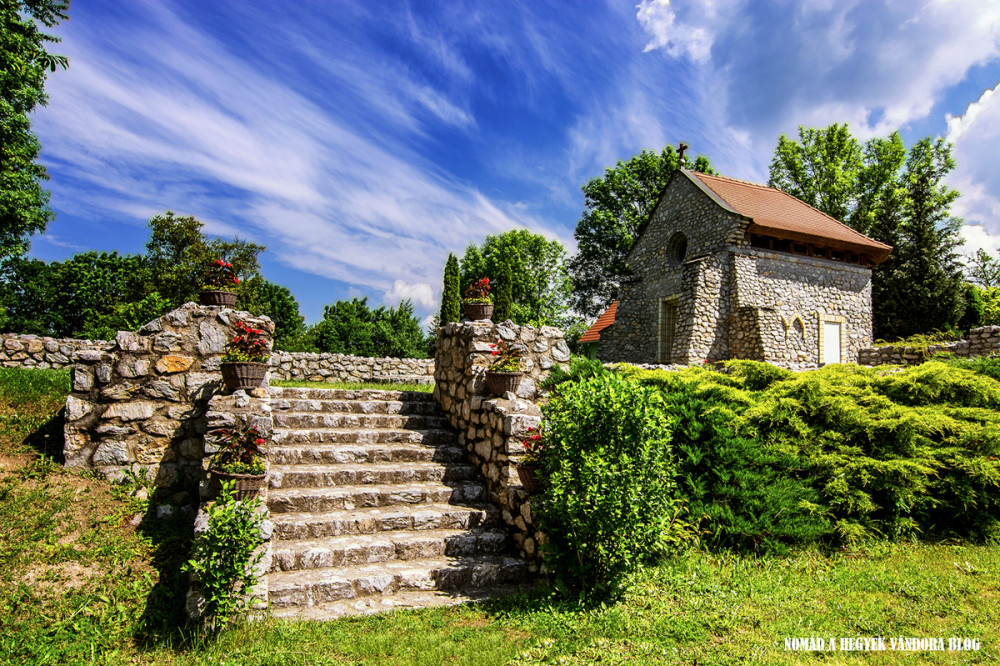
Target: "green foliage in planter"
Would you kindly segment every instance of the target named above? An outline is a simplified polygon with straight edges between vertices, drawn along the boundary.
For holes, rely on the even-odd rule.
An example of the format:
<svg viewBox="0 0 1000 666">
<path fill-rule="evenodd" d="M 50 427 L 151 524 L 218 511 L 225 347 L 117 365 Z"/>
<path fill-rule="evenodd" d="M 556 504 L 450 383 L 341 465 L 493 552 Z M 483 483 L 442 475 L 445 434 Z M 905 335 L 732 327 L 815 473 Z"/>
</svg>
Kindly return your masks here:
<svg viewBox="0 0 1000 666">
<path fill-rule="evenodd" d="M 192 547 L 191 558 L 181 569 L 186 572 L 193 573 L 206 600 L 204 616 L 213 619 L 217 628 L 228 624 L 247 608 L 250 592 L 258 581 L 254 570 L 264 554 L 255 552 L 264 542 L 261 532 L 263 517 L 258 511 L 262 504 L 261 500 L 236 501 L 233 482 L 223 482 L 219 500 L 208 506 L 208 529 L 196 536 Z"/>
<path fill-rule="evenodd" d="M 601 374 L 567 386 L 560 395 L 544 406 L 545 474 L 548 486 L 535 512 L 550 542 L 545 546 L 547 563 L 562 586 L 584 590 L 599 597 L 620 592 L 625 576 L 652 557 L 667 550 L 674 543 L 691 535 L 677 518 L 679 506 L 675 500 L 674 467 L 669 438 L 669 430 L 660 395 L 620 376 Z"/>
</svg>

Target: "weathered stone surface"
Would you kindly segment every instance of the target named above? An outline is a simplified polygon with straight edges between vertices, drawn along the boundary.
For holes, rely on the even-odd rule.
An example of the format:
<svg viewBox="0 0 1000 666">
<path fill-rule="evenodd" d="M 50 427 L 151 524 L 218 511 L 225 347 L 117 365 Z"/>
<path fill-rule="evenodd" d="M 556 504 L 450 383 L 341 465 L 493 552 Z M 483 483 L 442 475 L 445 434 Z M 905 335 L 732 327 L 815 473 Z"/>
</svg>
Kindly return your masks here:
<svg viewBox="0 0 1000 666">
<path fill-rule="evenodd" d="M 67 420 L 72 421 L 82 418 L 93 411 L 93 405 L 89 401 L 81 399 L 74 395 L 70 394 L 67 398 L 66 407 L 66 416 Z"/>
<path fill-rule="evenodd" d="M 86 366 L 75 366 L 72 372 L 72 386 L 74 391 L 83 393 L 88 392 L 93 388 L 94 380 L 93 369 Z"/>
<path fill-rule="evenodd" d="M 133 401 L 135 402 L 115 403 L 109 406 L 105 411 L 103 415 L 105 419 L 115 418 L 119 418 L 125 421 L 132 421 L 150 418 L 155 412 L 157 407 L 157 403 L 149 401 Z"/>
<path fill-rule="evenodd" d="M 98 465 L 119 465 L 129 463 L 131 456 L 127 444 L 123 441 L 110 441 L 99 444 L 92 458 L 93 464 Z"/>
<path fill-rule="evenodd" d="M 198 352 L 203 356 L 207 356 L 213 354 L 220 354 L 225 350 L 225 346 L 228 341 L 229 337 L 223 329 L 204 321 L 199 324 L 199 341 L 197 347 Z"/>
<path fill-rule="evenodd" d="M 169 374 L 173 373 L 184 372 L 191 368 L 194 363 L 194 358 L 188 356 L 172 355 L 167 355 L 161 357 L 156 363 L 156 371 L 161 374 Z"/>
</svg>

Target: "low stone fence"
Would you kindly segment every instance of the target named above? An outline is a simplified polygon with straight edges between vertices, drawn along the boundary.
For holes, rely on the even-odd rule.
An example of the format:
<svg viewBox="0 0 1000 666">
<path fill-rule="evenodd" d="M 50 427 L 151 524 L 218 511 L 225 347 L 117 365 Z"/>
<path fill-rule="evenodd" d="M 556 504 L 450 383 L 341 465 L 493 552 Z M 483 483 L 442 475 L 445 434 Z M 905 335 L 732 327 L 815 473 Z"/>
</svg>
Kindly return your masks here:
<svg viewBox="0 0 1000 666">
<path fill-rule="evenodd" d="M 272 379 L 288 381 L 384 382 L 395 383 L 433 383 L 434 359 L 386 358 L 376 358 L 327 353 L 275 352 L 270 359 Z"/>
<path fill-rule="evenodd" d="M 470 461 L 476 464 L 485 478 L 489 499 L 501 509 L 501 515 L 522 556 L 537 567 L 540 561 L 538 549 L 545 536 L 536 530 L 532 516 L 530 498 L 518 480 L 515 463 L 523 454 L 522 442 L 530 429 L 538 427 L 543 416 L 534 401 L 540 395 L 539 384 L 554 366 L 566 367 L 571 355 L 560 330 L 552 327 L 515 326 L 508 322 L 498 325 L 488 322 L 456 322 L 438 329 L 434 378 L 436 399 L 457 431 L 460 445 L 465 447 Z M 491 398 L 487 393 L 484 376 L 491 360 L 492 344 L 499 337 L 522 350 L 524 376 L 516 394 L 508 393 L 500 398 Z"/>
<path fill-rule="evenodd" d="M 82 360 L 81 354 L 91 357 L 113 349 L 116 343 L 111 341 L 45 337 L 27 334 L 17 334 L 5 333 L 0 335 L 0 366 L 46 369 L 60 369 L 72 367 L 76 363 Z"/>
<path fill-rule="evenodd" d="M 1000 350 L 1000 326 L 988 326 L 970 330 L 963 340 L 932 345 L 925 349 L 908 346 L 883 346 L 864 349 L 859 352 L 859 364 L 869 366 L 888 364 L 900 364 L 911 365 L 923 363 L 935 353 L 946 352 L 962 357 L 988 356 Z"/>
</svg>

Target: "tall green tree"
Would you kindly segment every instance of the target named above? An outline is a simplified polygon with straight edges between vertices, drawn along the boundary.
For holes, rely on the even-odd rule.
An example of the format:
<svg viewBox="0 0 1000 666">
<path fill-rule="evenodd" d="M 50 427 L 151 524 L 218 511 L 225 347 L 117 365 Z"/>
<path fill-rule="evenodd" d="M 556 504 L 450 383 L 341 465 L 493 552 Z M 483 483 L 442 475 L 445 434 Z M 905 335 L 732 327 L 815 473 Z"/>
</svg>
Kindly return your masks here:
<svg viewBox="0 0 1000 666">
<path fill-rule="evenodd" d="M 895 247 L 886 261 L 872 269 L 873 332 L 876 338 L 892 339 L 955 325 L 964 312 L 964 296 L 956 248 L 960 245 L 961 220 L 950 217 L 950 207 L 959 194 L 943 185 L 945 176 L 955 167 L 948 144 L 942 140 L 923 139 L 907 150 L 898 132 L 860 144 L 851 134 L 847 125 L 835 124 L 823 129 L 800 128 L 798 141 L 780 135 L 771 166 L 769 184 L 794 195 L 869 237 Z"/>
<path fill-rule="evenodd" d="M 512 278 L 510 269 L 505 263 L 498 266 L 496 293 L 494 305 L 493 320 L 497 322 L 503 322 L 513 318 L 513 301 Z"/>
<path fill-rule="evenodd" d="M 996 287 L 1000 286 L 1000 261 L 990 255 L 982 249 L 978 249 L 975 254 L 969 260 L 967 264 L 967 275 L 970 281 L 981 287 Z"/>
<path fill-rule="evenodd" d="M 43 230 L 55 216 L 49 205 L 50 193 L 41 186 L 48 178 L 46 169 L 37 161 L 41 146 L 37 136 L 31 131 L 30 114 L 38 106 L 47 102 L 44 86 L 48 73 L 68 66 L 68 60 L 63 56 L 50 54 L 46 49 L 46 44 L 58 42 L 58 38 L 44 32 L 41 28 L 51 28 L 68 17 L 69 0 L 4 0 L 0 5 L 0 122 L 0 262 L 22 254 L 28 250 L 30 236 Z"/>
<path fill-rule="evenodd" d="M 566 253 L 561 243 L 523 229 L 518 229 L 495 235 L 488 235 L 481 247 L 471 243 L 467 248 L 460 265 L 461 283 L 464 288 L 475 280 L 488 276 L 494 282 L 505 268 L 509 270 L 512 299 L 510 317 L 516 324 L 559 325 L 567 313 L 571 287 L 566 265 Z"/>
<path fill-rule="evenodd" d="M 460 321 L 461 317 L 461 292 L 460 273 L 458 259 L 450 252 L 446 261 L 443 280 L 442 301 L 438 325 L 443 326 L 449 323 Z"/>
<path fill-rule="evenodd" d="M 620 159 L 615 167 L 606 169 L 603 177 L 595 178 L 582 187 L 586 207 L 574 233 L 577 244 L 577 254 L 569 261 L 568 269 L 572 279 L 572 306 L 578 312 L 588 317 L 597 317 L 617 296 L 622 279 L 630 274 L 625 260 L 639 231 L 649 219 L 671 175 L 681 166 L 705 173 L 714 173 L 707 157 L 699 155 L 692 166 L 685 155 L 685 164 L 681 164 L 679 155 L 669 144 L 660 153 L 644 150 L 623 163 Z"/>
<path fill-rule="evenodd" d="M 146 256 L 149 266 L 151 285 L 174 309 L 189 301 L 195 301 L 203 285 L 206 267 L 217 258 L 232 264 L 235 273 L 241 281 L 237 291 L 238 298 L 249 302 L 255 298 L 251 291 L 260 288 L 260 283 L 250 281 L 260 277 L 259 255 L 266 247 L 238 238 L 227 240 L 219 238 L 208 238 L 202 231 L 203 223 L 192 216 L 177 216 L 170 210 L 149 220 L 150 237 L 146 245 Z"/>
</svg>

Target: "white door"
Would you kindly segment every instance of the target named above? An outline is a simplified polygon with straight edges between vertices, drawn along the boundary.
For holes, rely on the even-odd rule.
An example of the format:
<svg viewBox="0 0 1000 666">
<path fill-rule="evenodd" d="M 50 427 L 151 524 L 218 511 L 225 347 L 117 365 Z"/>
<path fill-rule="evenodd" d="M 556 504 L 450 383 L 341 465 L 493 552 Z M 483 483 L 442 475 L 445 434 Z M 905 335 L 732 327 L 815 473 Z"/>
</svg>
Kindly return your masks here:
<svg viewBox="0 0 1000 666">
<path fill-rule="evenodd" d="M 841 323 L 828 321 L 823 323 L 823 337 L 824 345 L 822 362 L 825 364 L 841 363 Z"/>
</svg>

